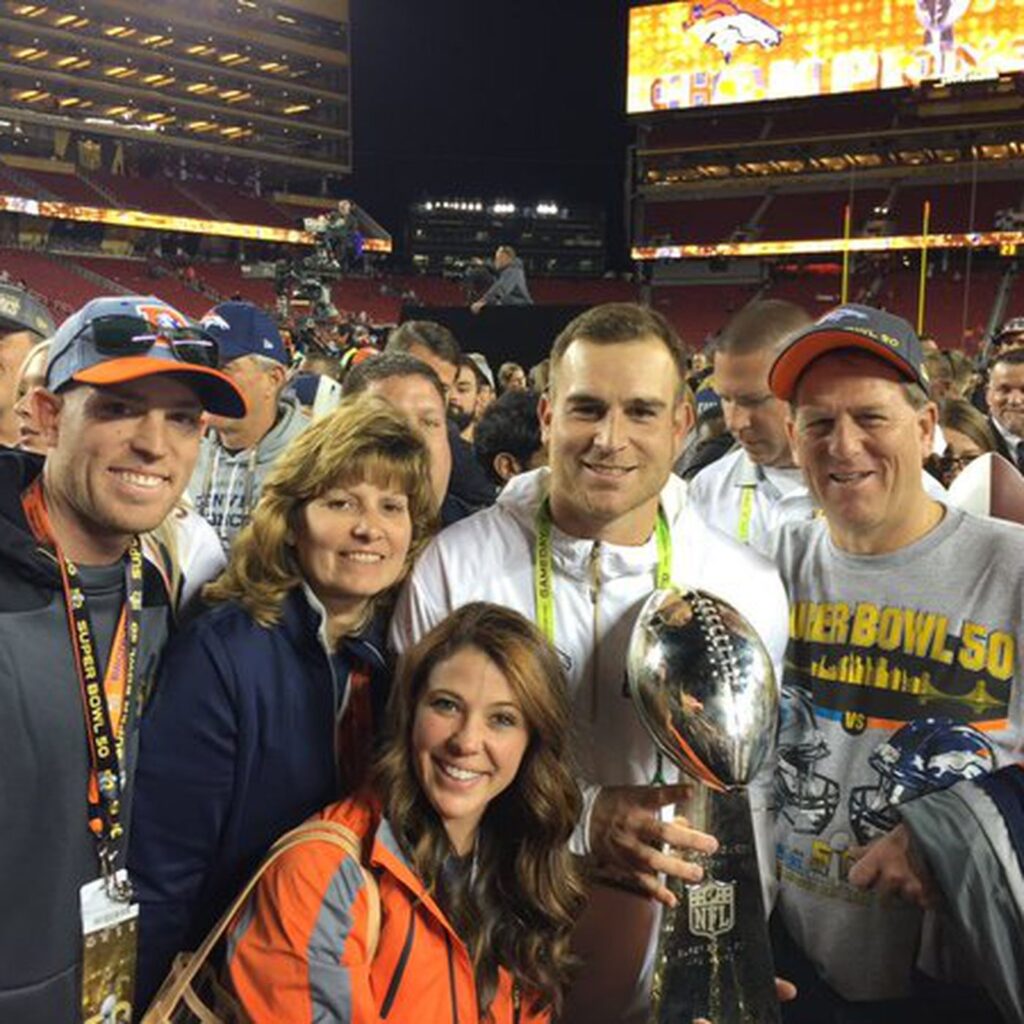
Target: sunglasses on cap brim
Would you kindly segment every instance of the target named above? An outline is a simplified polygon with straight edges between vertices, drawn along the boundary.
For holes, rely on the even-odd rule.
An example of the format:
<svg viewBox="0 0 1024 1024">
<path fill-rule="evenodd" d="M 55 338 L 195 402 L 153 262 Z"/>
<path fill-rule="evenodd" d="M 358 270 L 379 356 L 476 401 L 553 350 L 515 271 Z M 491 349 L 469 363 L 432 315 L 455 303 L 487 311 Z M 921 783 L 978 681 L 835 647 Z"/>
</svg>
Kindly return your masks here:
<svg viewBox="0 0 1024 1024">
<path fill-rule="evenodd" d="M 95 317 L 79 335 L 89 332 L 91 344 L 100 354 L 114 356 L 128 356 L 143 355 L 159 344 L 165 343 L 177 360 L 185 363 L 215 369 L 219 367 L 219 346 L 215 339 L 200 328 L 192 326 L 165 328 L 156 328 L 145 318 L 122 314 Z"/>
</svg>

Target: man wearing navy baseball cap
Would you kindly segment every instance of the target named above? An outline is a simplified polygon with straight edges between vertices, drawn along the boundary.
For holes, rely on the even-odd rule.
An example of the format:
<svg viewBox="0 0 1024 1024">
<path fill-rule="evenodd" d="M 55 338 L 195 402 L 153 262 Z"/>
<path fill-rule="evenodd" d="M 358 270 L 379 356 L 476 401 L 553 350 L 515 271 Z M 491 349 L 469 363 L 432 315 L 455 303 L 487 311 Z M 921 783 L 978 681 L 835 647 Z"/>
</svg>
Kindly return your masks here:
<svg viewBox="0 0 1024 1024">
<path fill-rule="evenodd" d="M 169 630 L 171 601 L 160 565 L 152 563 L 139 538 L 163 523 L 185 489 L 198 455 L 205 410 L 229 417 L 245 414 L 244 400 L 229 378 L 217 371 L 216 343 L 179 312 L 152 296 L 94 299 L 63 323 L 51 339 L 46 385 L 30 394 L 46 456 L 12 449 L 0 450 L 0 716 L 6 725 L 0 756 L 5 830 L 0 845 L 0 1020 L 31 1024 L 97 1018 L 110 989 L 82 979 L 115 978 L 119 1004 L 131 999 L 133 921 L 137 915 L 124 869 L 139 712 Z"/>
<path fill-rule="evenodd" d="M 289 356 L 278 328 L 265 312 L 248 302 L 232 301 L 219 304 L 203 317 L 199 325 L 218 342 L 222 369 L 246 398 L 248 414 L 240 420 L 211 416 L 211 428 L 206 437 L 188 490 L 198 512 L 214 527 L 226 552 L 236 534 L 246 522 L 259 497 L 266 473 L 287 444 L 310 423 L 296 396 L 282 393 L 288 377 Z"/>
<path fill-rule="evenodd" d="M 846 304 L 797 333 L 775 359 L 767 378 L 774 395 L 790 404 L 787 433 L 821 515 L 816 520 L 784 523 L 771 540 L 771 550 L 787 590 L 791 608 L 775 786 L 779 886 L 774 925 L 777 971 L 797 983 L 800 995 L 785 1020 L 811 1023 L 1000 1020 L 990 998 L 1012 1019 L 1024 978 L 1018 953 L 1024 898 L 992 894 L 1024 892 L 1020 862 L 1009 844 L 992 845 L 984 837 L 1003 830 L 1001 807 L 1021 802 L 1004 767 L 1019 758 L 1024 732 L 1020 651 L 1024 636 L 1024 528 L 976 517 L 934 499 L 923 488 L 921 469 L 936 423 L 936 406 L 929 400 L 921 343 L 909 322 L 868 306 Z"/>
</svg>

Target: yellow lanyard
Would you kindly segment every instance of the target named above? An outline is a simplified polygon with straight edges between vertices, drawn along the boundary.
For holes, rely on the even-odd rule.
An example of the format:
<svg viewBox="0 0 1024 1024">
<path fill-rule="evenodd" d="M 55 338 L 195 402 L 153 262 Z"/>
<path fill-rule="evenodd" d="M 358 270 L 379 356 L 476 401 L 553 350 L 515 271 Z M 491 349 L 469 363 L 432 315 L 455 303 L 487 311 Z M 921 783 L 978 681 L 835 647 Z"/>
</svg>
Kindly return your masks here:
<svg viewBox="0 0 1024 1024">
<path fill-rule="evenodd" d="M 551 546 L 551 518 L 549 502 L 546 498 L 538 508 L 536 519 L 536 541 L 534 551 L 534 587 L 537 624 L 548 640 L 554 645 L 555 639 L 554 585 Z M 672 547 L 671 532 L 663 510 L 659 505 L 656 526 L 657 565 L 655 577 L 655 589 L 663 589 L 671 585 Z"/>
<path fill-rule="evenodd" d="M 756 484 L 744 484 L 742 488 L 742 494 L 740 506 L 740 513 L 737 531 L 737 539 L 744 544 L 748 543 L 755 498 Z"/>
</svg>

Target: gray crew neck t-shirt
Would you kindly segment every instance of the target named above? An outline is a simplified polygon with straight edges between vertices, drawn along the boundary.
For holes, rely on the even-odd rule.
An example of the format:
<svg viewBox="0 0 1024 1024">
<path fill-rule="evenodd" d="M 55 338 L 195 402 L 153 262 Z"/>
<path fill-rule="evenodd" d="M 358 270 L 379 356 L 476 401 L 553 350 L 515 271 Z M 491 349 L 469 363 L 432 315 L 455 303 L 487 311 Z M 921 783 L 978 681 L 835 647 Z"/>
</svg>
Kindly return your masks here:
<svg viewBox="0 0 1024 1024">
<path fill-rule="evenodd" d="M 773 801 L 777 818 L 778 907 L 790 932 L 828 983 L 847 999 L 866 1000 L 906 997 L 919 947 L 928 946 L 937 922 L 907 903 L 863 892 L 847 882 L 854 850 L 887 833 L 899 820 L 898 805 L 932 790 L 978 776 L 1019 757 L 1024 739 L 1020 658 L 1024 612 L 1024 528 L 947 508 L 942 522 L 920 540 L 894 553 L 875 556 L 850 555 L 834 546 L 824 520 L 784 525 L 772 550 L 790 600 L 790 632 L 783 679 L 783 703 Z"/>
</svg>

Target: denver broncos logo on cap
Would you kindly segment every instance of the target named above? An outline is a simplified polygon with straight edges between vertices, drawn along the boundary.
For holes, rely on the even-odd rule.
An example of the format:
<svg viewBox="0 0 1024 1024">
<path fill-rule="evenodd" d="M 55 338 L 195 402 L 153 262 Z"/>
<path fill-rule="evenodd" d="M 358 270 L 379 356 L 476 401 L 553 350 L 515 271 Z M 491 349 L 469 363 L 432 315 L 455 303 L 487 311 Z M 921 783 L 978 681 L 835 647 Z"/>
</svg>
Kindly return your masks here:
<svg viewBox="0 0 1024 1024">
<path fill-rule="evenodd" d="M 166 305 L 144 304 L 139 304 L 136 308 L 138 314 L 147 320 L 156 331 L 165 331 L 188 327 L 188 320 L 181 313 Z"/>
<path fill-rule="evenodd" d="M 817 324 L 824 324 L 839 320 L 853 319 L 868 320 L 869 316 L 865 313 L 847 306 L 841 306 L 834 310 L 825 314 L 818 319 Z"/>
<path fill-rule="evenodd" d="M 200 321 L 200 325 L 205 329 L 216 328 L 225 331 L 230 331 L 230 323 L 212 309 L 204 314 Z"/>
</svg>

